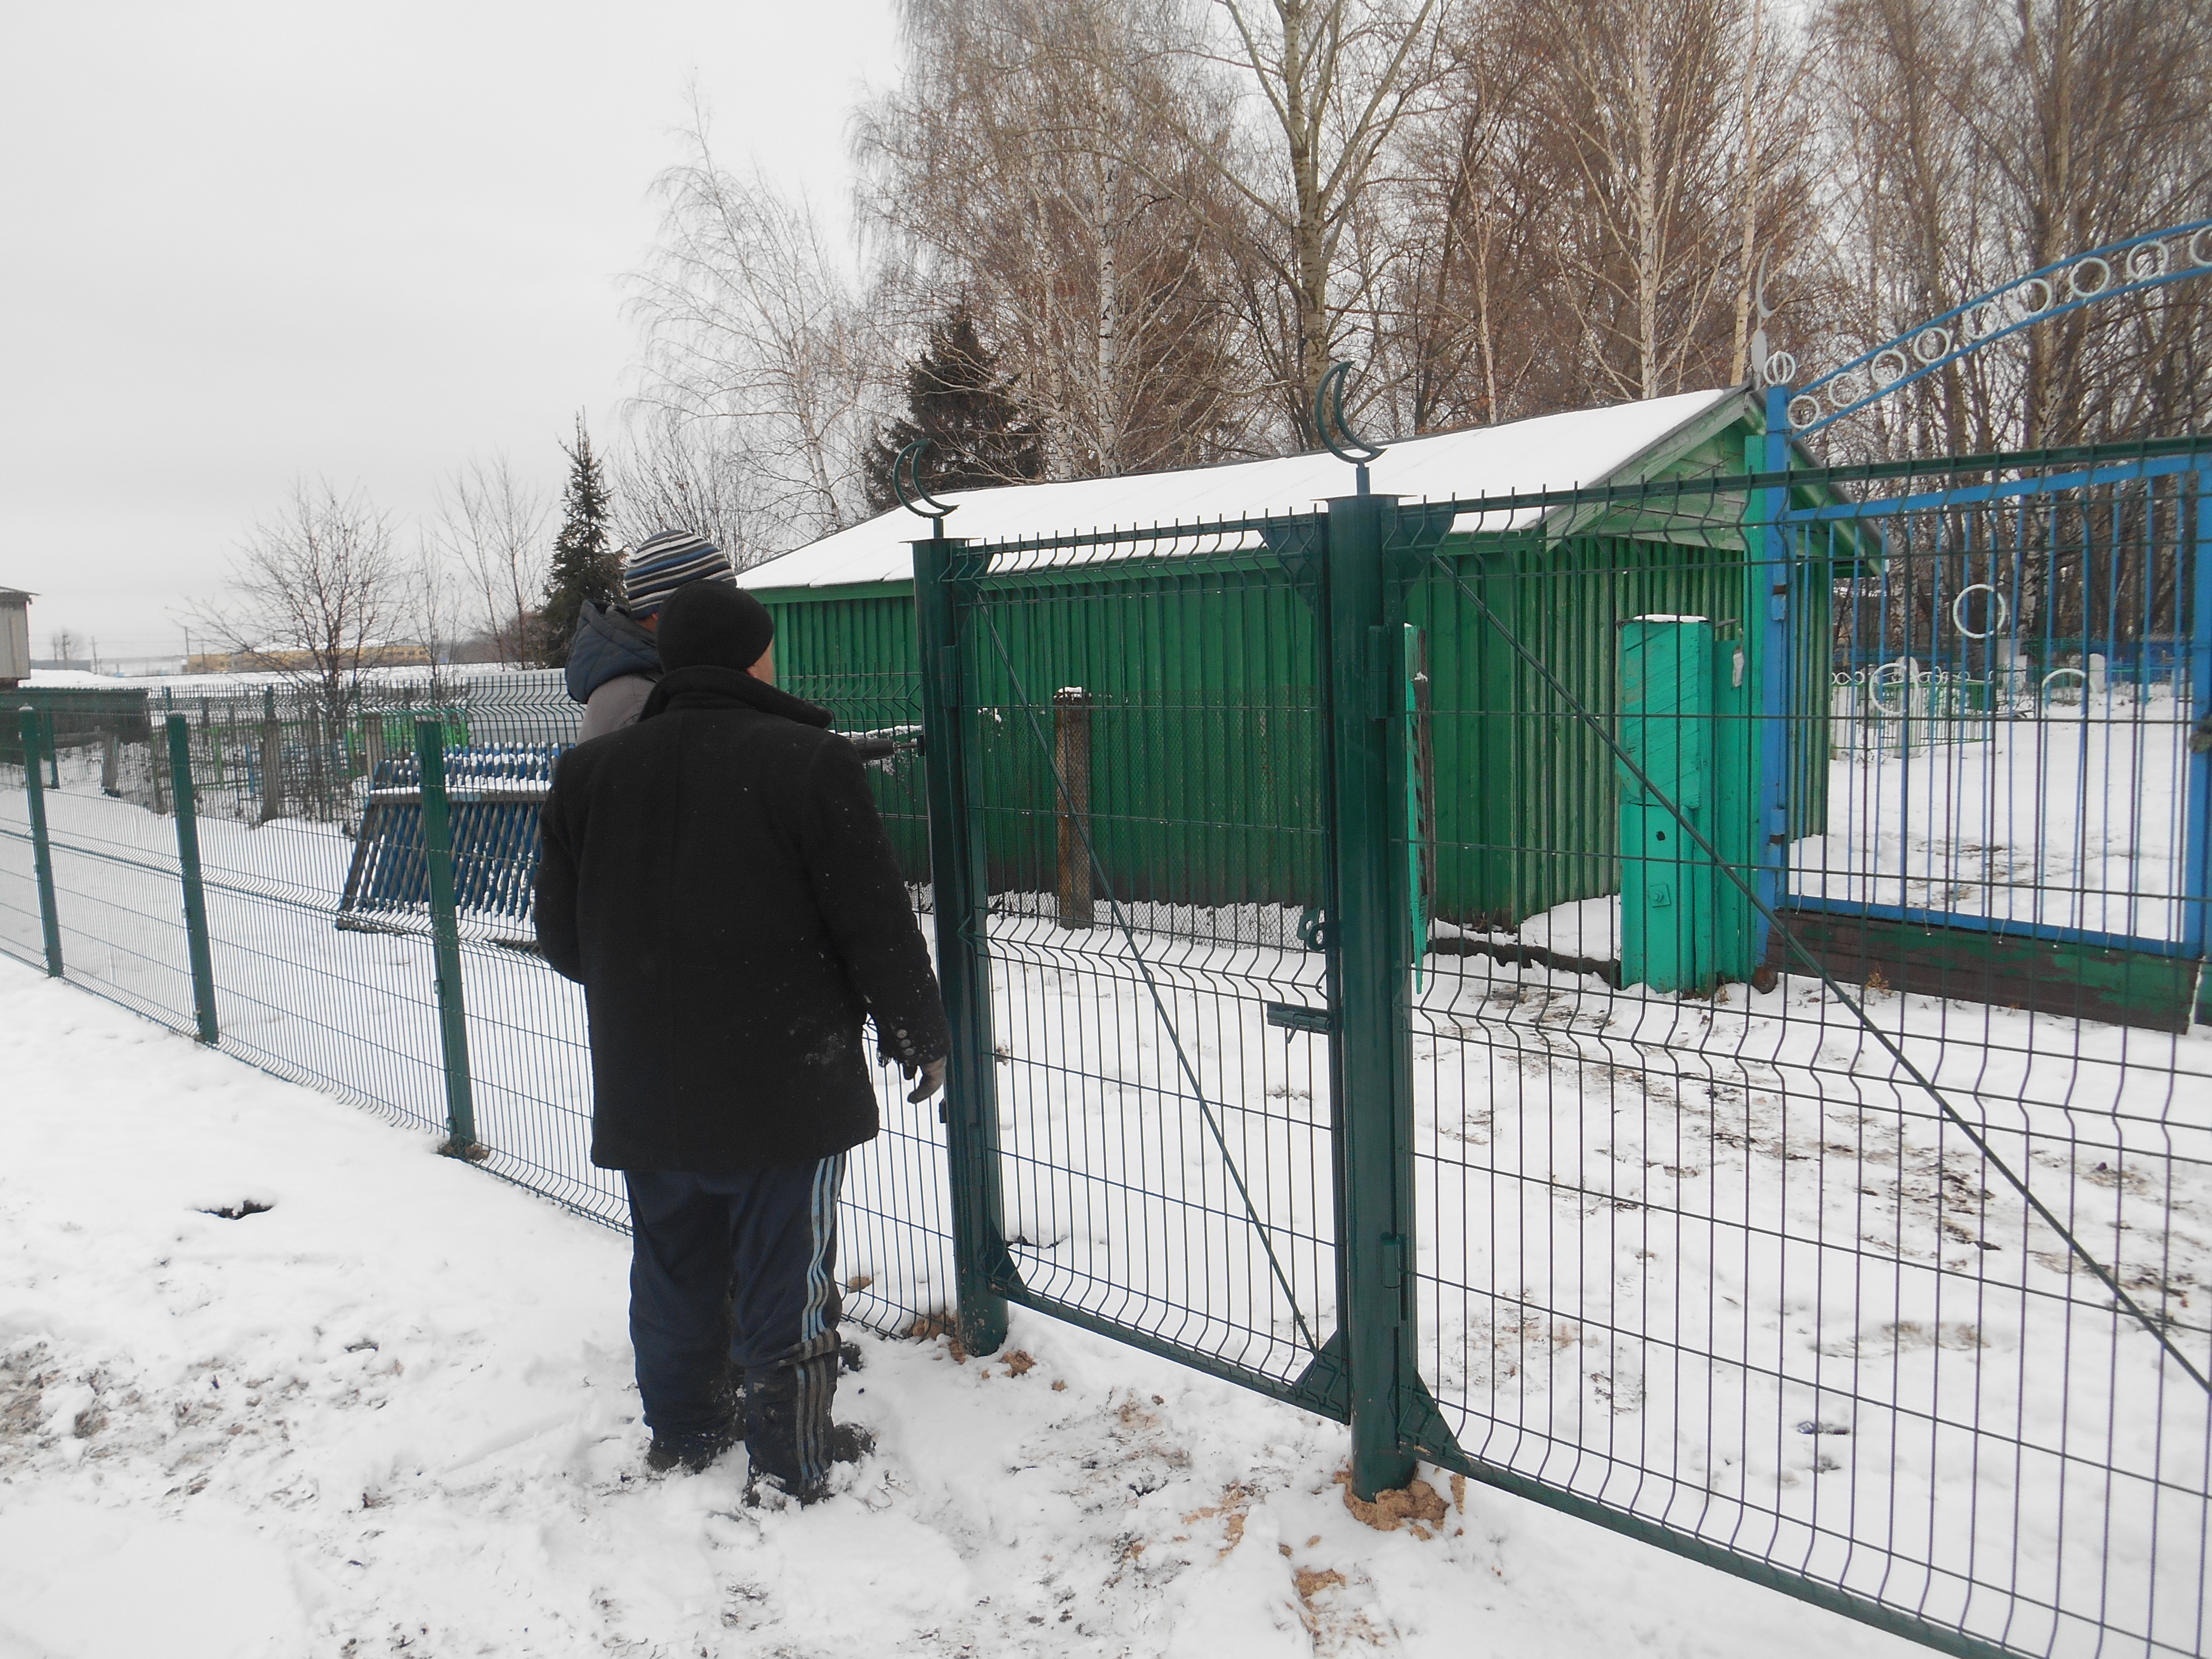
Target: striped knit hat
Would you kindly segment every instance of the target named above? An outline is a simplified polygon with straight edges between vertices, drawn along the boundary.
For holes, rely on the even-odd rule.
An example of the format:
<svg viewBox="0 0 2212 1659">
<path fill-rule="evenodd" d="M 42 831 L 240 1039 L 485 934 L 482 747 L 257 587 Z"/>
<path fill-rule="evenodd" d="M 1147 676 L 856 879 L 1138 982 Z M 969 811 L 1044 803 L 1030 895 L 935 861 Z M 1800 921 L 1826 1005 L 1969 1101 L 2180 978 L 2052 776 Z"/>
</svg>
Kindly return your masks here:
<svg viewBox="0 0 2212 1659">
<path fill-rule="evenodd" d="M 641 619 L 656 614 L 671 593 L 687 583 L 709 577 L 734 581 L 732 566 L 715 545 L 694 532 L 668 529 L 652 536 L 630 550 L 625 560 L 623 580 L 623 607 L 634 617 Z"/>
</svg>

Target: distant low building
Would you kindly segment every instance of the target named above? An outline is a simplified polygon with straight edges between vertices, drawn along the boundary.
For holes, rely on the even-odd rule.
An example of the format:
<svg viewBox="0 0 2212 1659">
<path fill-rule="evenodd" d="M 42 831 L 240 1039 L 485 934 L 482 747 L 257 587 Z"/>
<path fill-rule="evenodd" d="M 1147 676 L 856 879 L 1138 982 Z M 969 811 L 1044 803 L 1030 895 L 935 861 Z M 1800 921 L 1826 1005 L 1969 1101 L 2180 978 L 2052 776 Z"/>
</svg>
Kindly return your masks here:
<svg viewBox="0 0 2212 1659">
<path fill-rule="evenodd" d="M 188 674 L 319 672 L 313 653 L 302 650 L 246 650 L 193 653 L 186 659 L 184 672 Z M 362 650 L 358 665 L 363 669 L 428 667 L 432 659 L 428 649 L 418 644 L 394 642 L 367 646 Z"/>
<path fill-rule="evenodd" d="M 11 689 L 21 684 L 32 672 L 27 606 L 33 595 L 25 591 L 0 587 L 0 687 Z"/>
</svg>

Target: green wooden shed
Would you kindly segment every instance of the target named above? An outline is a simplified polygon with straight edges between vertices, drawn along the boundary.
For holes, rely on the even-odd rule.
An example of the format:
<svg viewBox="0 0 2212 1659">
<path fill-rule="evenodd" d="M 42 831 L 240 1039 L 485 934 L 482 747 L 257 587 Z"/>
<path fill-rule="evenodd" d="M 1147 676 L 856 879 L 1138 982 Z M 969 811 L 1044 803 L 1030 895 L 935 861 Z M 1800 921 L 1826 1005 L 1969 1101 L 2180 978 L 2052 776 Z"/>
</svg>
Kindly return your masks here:
<svg viewBox="0 0 2212 1659">
<path fill-rule="evenodd" d="M 1079 688 L 1089 741 L 1091 834 L 1117 898 L 1206 912 L 1249 906 L 1292 914 L 1319 902 L 1322 853 L 1313 617 L 1273 553 L 1194 537 L 1164 558 L 1022 562 L 994 576 L 996 641 L 969 696 L 981 722 L 986 844 L 994 893 L 1049 895 L 1054 885 L 1054 795 L 1039 712 L 1061 688 Z M 1587 708 L 1619 718 L 1620 625 L 1650 615 L 1706 618 L 1720 655 L 1718 790 L 1747 792 L 1749 703 L 1741 663 L 1747 605 L 1759 580 L 1747 563 L 1741 494 L 1696 493 L 1460 515 L 1440 550 L 1456 578 L 1418 583 L 1410 613 L 1428 639 L 1436 855 L 1431 912 L 1444 933 L 1504 933 L 1620 890 L 1620 781 L 1608 747 L 1500 635 L 1510 628 Z M 1372 467 L 1372 489 L 1410 501 L 1453 500 L 1741 474 L 1763 417 L 1758 399 L 1733 387 L 1430 436 L 1395 443 Z M 779 681 L 834 710 L 842 730 L 909 726 L 920 720 L 910 545 L 927 526 L 895 510 L 741 574 L 776 617 Z M 1304 512 L 1353 488 L 1350 467 L 1317 453 L 1155 474 L 952 493 L 949 532 L 974 542 Z M 1830 580 L 1802 572 L 1793 616 L 1792 832 L 1807 834 L 1824 816 Z M 927 846 L 918 761 L 882 773 L 878 795 L 912 879 L 927 880 Z M 1589 939 L 1548 938 L 1562 956 L 1607 956 L 1619 947 L 1595 921 Z M 1749 934 L 1722 965 L 1723 977 L 1749 975 Z M 1753 860 L 1747 828 L 1723 853 Z"/>
</svg>

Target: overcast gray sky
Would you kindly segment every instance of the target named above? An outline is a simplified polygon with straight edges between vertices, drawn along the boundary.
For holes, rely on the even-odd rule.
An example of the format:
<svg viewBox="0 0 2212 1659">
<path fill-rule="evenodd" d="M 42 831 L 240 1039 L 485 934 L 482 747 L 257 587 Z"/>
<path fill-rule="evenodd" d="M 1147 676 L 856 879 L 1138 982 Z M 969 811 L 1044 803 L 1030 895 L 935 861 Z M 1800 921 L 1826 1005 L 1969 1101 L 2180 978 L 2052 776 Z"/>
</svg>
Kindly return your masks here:
<svg viewBox="0 0 2212 1659">
<path fill-rule="evenodd" d="M 712 106 L 717 150 L 806 189 L 842 223 L 847 204 L 845 118 L 861 82 L 884 83 L 895 64 L 889 0 L 635 0 L 593 6 L 558 0 L 388 0 L 372 7 L 195 0 L 33 5 L 10 5 L 0 85 L 0 583 L 37 592 L 30 621 L 38 655 L 58 627 L 98 637 L 103 657 L 181 649 L 177 615 L 189 598 L 214 596 L 239 537 L 301 476 L 362 487 L 398 515 L 416 514 L 457 462 L 502 451 L 553 483 L 574 412 L 611 429 L 635 352 L 619 278 L 643 261 L 655 226 L 650 181 L 678 157 L 691 78 Z"/>
</svg>

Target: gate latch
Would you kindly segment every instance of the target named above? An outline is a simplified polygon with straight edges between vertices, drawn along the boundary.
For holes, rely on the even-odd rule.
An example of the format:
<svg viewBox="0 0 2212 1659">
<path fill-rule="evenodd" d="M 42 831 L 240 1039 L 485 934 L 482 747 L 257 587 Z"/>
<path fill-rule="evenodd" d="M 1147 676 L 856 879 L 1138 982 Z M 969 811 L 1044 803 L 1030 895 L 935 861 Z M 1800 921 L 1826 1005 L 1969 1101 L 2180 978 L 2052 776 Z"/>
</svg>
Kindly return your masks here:
<svg viewBox="0 0 2212 1659">
<path fill-rule="evenodd" d="M 1334 1020 L 1330 1010 L 1294 1004 L 1271 1001 L 1265 1004 L 1266 1019 L 1269 1025 L 1290 1030 L 1328 1036 L 1334 1029 Z"/>
</svg>

